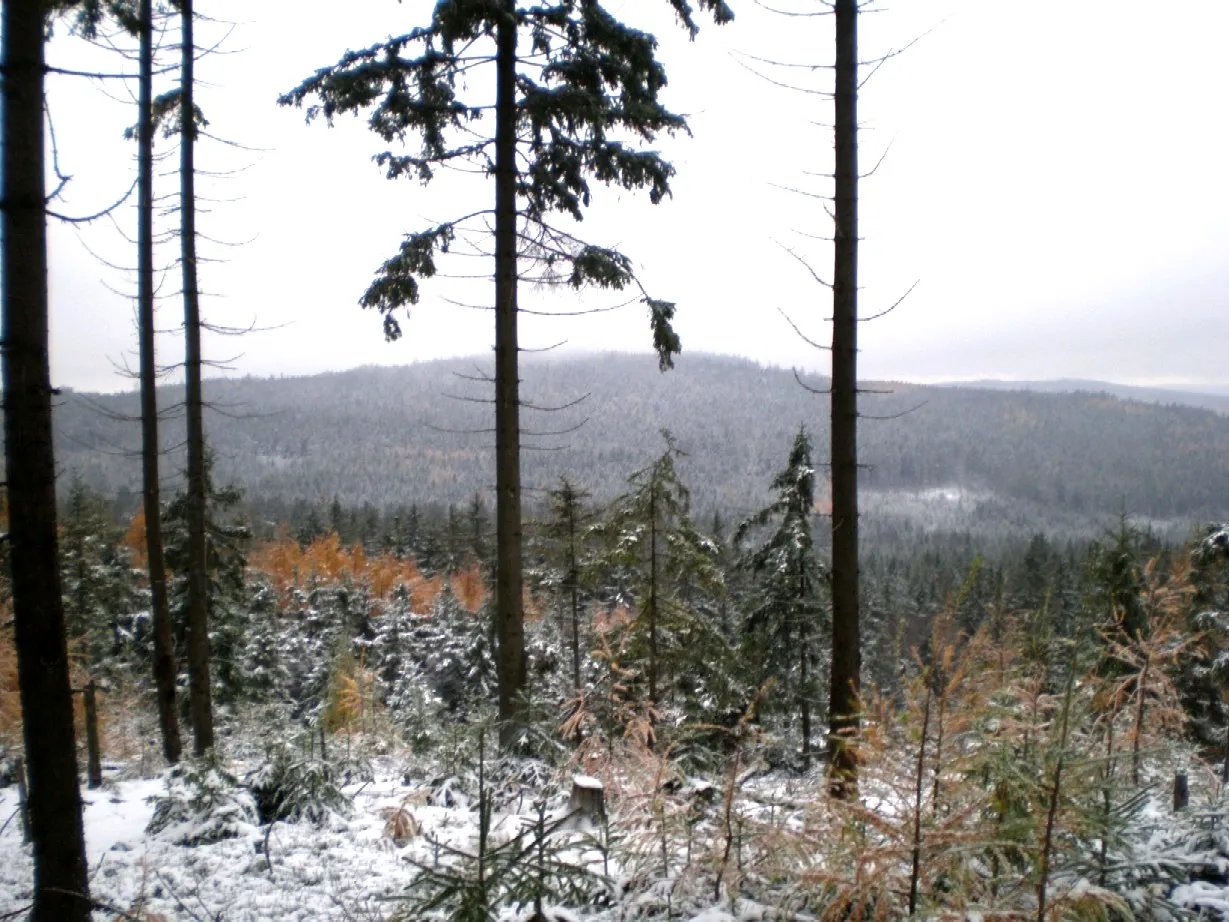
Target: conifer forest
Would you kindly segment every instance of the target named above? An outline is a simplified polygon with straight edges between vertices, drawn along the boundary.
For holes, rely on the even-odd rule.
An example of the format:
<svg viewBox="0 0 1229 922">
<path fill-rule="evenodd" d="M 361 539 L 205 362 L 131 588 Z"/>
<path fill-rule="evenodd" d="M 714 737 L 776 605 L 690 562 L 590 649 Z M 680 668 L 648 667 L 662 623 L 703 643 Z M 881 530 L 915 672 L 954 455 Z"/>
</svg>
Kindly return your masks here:
<svg viewBox="0 0 1229 922">
<path fill-rule="evenodd" d="M 876 240 L 859 208 L 887 150 L 859 105 L 880 68 L 907 72 L 915 42 L 880 48 L 864 36 L 893 6 L 876 0 L 411 0 L 383 3 L 372 34 L 301 72 L 287 72 L 220 0 L 3 0 L 3 490 L 0 494 L 0 922 L 316 922 L 718 922 L 922 920 L 1229 920 L 1229 393 L 1078 381 L 915 383 L 877 379 L 860 368 L 913 289 L 871 301 Z M 372 353 L 417 340 L 423 316 L 441 305 L 480 323 L 487 337 L 414 362 L 273 376 L 236 373 L 232 357 L 280 332 L 217 318 L 222 257 L 251 243 L 212 236 L 211 219 L 246 208 L 217 185 L 263 155 L 257 138 L 232 137 L 211 89 L 235 55 L 286 75 L 268 118 L 292 115 L 338 176 L 375 170 L 388 191 L 354 207 L 397 222 L 383 249 L 321 212 L 314 249 L 264 273 L 326 276 L 354 237 L 372 271 L 328 317 L 338 329 L 366 322 Z M 763 299 L 739 308 L 817 358 L 796 368 L 689 347 L 688 313 L 707 308 L 653 272 L 672 253 L 644 251 L 618 222 L 621 209 L 669 210 L 707 113 L 745 122 L 748 147 L 773 145 L 772 128 L 706 84 L 698 56 L 716 34 L 736 43 L 750 17 L 806 38 L 804 62 L 749 42 L 738 66 L 821 137 L 805 170 L 772 178 L 810 235 L 728 224 L 729 252 L 705 255 L 710 273 L 735 273 L 748 237 L 762 235 L 807 286 L 777 315 L 766 270 Z M 65 273 L 69 240 L 123 306 L 109 323 L 131 332 L 114 388 L 80 387 L 55 338 L 93 298 Z M 68 139 L 92 114 L 56 103 L 63 83 L 88 87 L 124 112 L 125 173 L 88 179 L 121 193 L 89 210 Z M 556 348 L 538 337 L 544 313 L 582 324 L 619 307 L 642 352 Z M 302 4 L 301 12 L 350 36 L 347 5 Z M 731 151 L 715 202 L 744 182 L 751 151 Z M 674 104 L 667 76 L 701 91 L 695 113 Z M 356 159 L 332 139 L 349 130 L 364 146 Z"/>
</svg>

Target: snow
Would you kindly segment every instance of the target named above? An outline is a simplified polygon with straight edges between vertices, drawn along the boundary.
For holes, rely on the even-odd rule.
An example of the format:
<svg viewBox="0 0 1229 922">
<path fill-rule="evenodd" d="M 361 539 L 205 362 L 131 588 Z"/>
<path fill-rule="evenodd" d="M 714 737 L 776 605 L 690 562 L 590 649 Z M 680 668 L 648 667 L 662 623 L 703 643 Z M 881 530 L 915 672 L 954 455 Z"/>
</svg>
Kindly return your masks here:
<svg viewBox="0 0 1229 922">
<path fill-rule="evenodd" d="M 337 819 L 323 829 L 309 824 L 276 823 L 221 842 L 190 847 L 144 832 L 154 810 L 150 800 L 166 790 L 163 778 L 111 782 L 101 790 L 84 792 L 86 841 L 91 870 L 92 897 L 119 909 L 164 915 L 169 922 L 199 918 L 223 918 L 231 922 L 334 920 L 384 917 L 390 911 L 381 901 L 400 894 L 413 873 L 403 855 L 383 833 L 383 808 L 400 806 L 407 795 L 398 775 L 390 774 L 373 784 L 355 785 L 345 791 L 355 799 L 354 817 L 349 820 Z M 20 910 L 31 901 L 32 867 L 29 846 L 22 846 L 20 826 L 14 820 L 0 836 L 0 916 Z M 465 840 L 465 819 L 451 811 L 417 807 L 414 815 L 426 826 L 455 827 Z M 16 792 L 12 788 L 0 791 L 0 815 L 6 817 L 16 809 Z"/>
<path fill-rule="evenodd" d="M 346 816 L 331 814 L 322 825 L 279 822 L 267 827 L 245 826 L 236 837 L 194 846 L 181 844 L 177 837 L 145 831 L 154 811 L 153 800 L 166 794 L 166 776 L 120 779 L 113 771 L 102 790 L 82 792 L 93 897 L 141 920 L 162 917 L 168 922 L 222 919 L 226 922 L 350 922 L 384 922 L 396 912 L 419 868 L 448 864 L 448 849 L 472 853 L 478 841 L 477 797 L 463 778 L 408 773 L 402 756 L 379 756 L 372 761 L 374 779 L 343 788 L 354 807 Z M 545 918 L 562 922 L 624 922 L 660 917 L 664 909 L 683 922 L 756 922 L 775 917 L 779 907 L 729 893 L 723 883 L 721 899 L 713 900 L 711 877 L 700 884 L 693 868 L 703 865 L 697 840 L 697 864 L 684 870 L 680 852 L 675 852 L 664 872 L 657 863 L 655 832 L 638 851 L 630 832 L 626 849 L 606 855 L 611 902 L 591 907 L 544 907 Z M 1187 878 L 1155 894 L 1167 896 L 1167 904 L 1210 918 L 1229 918 L 1229 884 L 1222 883 L 1229 860 L 1229 822 L 1220 803 L 1174 818 L 1159 803 L 1150 803 L 1141 820 L 1155 830 L 1135 862 L 1140 868 L 1152 864 L 1206 868 L 1216 881 Z M 749 779 L 736 808 L 748 822 L 799 832 L 808 789 L 807 780 L 771 775 Z M 0 834 L 0 918 L 19 914 L 30 901 L 32 866 L 29 847 L 21 843 L 20 823 L 13 819 Z M 532 791 L 493 815 L 490 842 L 494 848 L 533 827 L 536 817 Z M 566 861 L 603 870 L 603 857 L 592 838 L 565 840 Z M 16 790 L 0 788 L 0 823 L 16 811 Z M 1077 875 L 1061 885 L 1070 900 L 1095 887 Z M 602 789 L 602 781 L 585 773 L 570 776 L 577 788 Z M 521 922 L 528 917 L 523 907 L 503 910 L 499 922 Z M 890 815 L 891 804 L 868 796 L 863 806 Z M 708 781 L 690 779 L 687 791 L 716 790 Z M 396 843 L 391 830 L 396 817 L 408 818 Z M 553 806 L 561 807 L 565 792 L 555 789 Z M 96 922 L 117 917 L 98 911 Z M 1147 895 L 1137 889 L 1140 906 Z M 453 796 L 437 797 L 443 788 Z"/>
</svg>

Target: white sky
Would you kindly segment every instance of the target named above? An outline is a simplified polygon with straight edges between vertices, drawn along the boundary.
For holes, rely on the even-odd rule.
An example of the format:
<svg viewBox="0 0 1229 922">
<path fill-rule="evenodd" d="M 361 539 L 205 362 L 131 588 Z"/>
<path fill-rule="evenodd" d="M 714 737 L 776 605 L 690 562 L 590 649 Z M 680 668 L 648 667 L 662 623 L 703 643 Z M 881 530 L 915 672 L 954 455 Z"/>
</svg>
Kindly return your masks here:
<svg viewBox="0 0 1229 922">
<path fill-rule="evenodd" d="M 1229 383 L 1229 129 L 1227 0 L 882 0 L 885 11 L 862 18 L 864 59 L 927 35 L 877 72 L 862 94 L 862 161 L 868 170 L 890 142 L 888 157 L 862 187 L 862 313 L 877 313 L 917 279 L 918 289 L 894 313 L 861 328 L 863 376 L 917 379 L 1077 377 L 1185 386 Z M 224 180 L 203 179 L 202 234 L 243 246 L 202 245 L 202 256 L 225 258 L 202 269 L 209 317 L 219 323 L 277 328 L 206 345 L 210 356 L 230 359 L 239 374 L 292 374 L 483 352 L 493 340 L 491 314 L 447 305 L 440 297 L 477 301 L 487 297 L 484 285 L 431 279 L 398 344 L 384 343 L 378 316 L 356 306 L 374 271 L 407 233 L 484 199 L 483 180 L 441 172 L 431 187 L 385 180 L 370 158 L 382 145 L 358 120 L 307 126 L 300 111 L 277 108 L 275 97 L 344 53 L 427 21 L 429 0 L 348 0 L 343 4 L 285 0 L 198 0 L 199 12 L 239 23 L 223 54 L 200 62 L 201 103 L 216 135 L 263 150 L 247 155 L 206 140 L 199 155 L 202 169 L 248 168 Z M 739 20 L 720 29 L 708 23 L 694 45 L 671 23 L 664 0 L 611 0 L 611 11 L 659 36 L 670 81 L 666 104 L 690 115 L 694 136 L 661 142 L 678 169 L 673 199 L 652 207 L 643 194 L 601 189 L 582 229 L 592 241 L 624 248 L 654 295 L 677 301 L 684 352 L 705 350 L 824 369 L 828 359 L 802 343 L 777 312 L 784 308 L 814 339 L 827 340 L 828 296 L 782 248 L 797 247 L 825 275 L 831 254 L 796 233 L 827 234 L 821 202 L 781 190 L 782 185 L 824 189 L 802 171 L 829 172 L 831 134 L 811 123 L 832 121 L 827 100 L 773 87 L 738 64 L 736 53 L 829 65 L 832 45 L 829 19 L 782 19 L 745 0 L 731 0 Z M 133 250 L 113 228 L 52 227 L 52 364 L 57 385 L 110 390 L 131 386 L 114 366 L 134 361 L 135 333 L 126 277 L 96 262 L 86 248 L 130 266 Z M 136 118 L 121 88 L 53 75 L 49 92 L 63 171 L 74 177 L 56 210 L 88 214 L 122 193 L 133 179 L 132 147 L 121 134 Z M 646 350 L 651 339 L 642 305 L 579 319 L 523 320 L 522 344 Z M 121 65 L 60 37 L 49 48 L 50 64 L 113 70 Z M 619 302 L 608 294 L 575 298 L 524 290 L 522 306 L 565 310 Z M 814 81 L 815 74 L 756 66 L 785 82 Z M 159 324 L 176 326 L 179 304 L 168 298 Z M 179 339 L 160 342 L 163 361 L 175 361 Z M 221 30 L 201 27 L 202 43 Z M 179 289 L 173 273 L 163 291 Z"/>
</svg>

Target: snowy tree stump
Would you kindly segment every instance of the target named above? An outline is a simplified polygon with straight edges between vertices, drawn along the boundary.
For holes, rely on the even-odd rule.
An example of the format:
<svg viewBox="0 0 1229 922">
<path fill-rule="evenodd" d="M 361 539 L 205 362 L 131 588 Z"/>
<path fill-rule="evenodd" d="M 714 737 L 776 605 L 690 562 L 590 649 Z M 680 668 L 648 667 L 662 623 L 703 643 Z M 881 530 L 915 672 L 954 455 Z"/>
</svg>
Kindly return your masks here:
<svg viewBox="0 0 1229 922">
<path fill-rule="evenodd" d="M 569 814 L 574 817 L 583 817 L 587 819 L 599 821 L 605 817 L 604 804 L 604 790 L 601 780 L 585 775 L 575 775 L 572 780 L 572 787 L 568 807 Z"/>
<path fill-rule="evenodd" d="M 1188 776 L 1185 771 L 1180 771 L 1175 773 L 1173 785 L 1173 807 L 1175 812 L 1185 809 L 1189 803 L 1189 787 Z"/>
</svg>

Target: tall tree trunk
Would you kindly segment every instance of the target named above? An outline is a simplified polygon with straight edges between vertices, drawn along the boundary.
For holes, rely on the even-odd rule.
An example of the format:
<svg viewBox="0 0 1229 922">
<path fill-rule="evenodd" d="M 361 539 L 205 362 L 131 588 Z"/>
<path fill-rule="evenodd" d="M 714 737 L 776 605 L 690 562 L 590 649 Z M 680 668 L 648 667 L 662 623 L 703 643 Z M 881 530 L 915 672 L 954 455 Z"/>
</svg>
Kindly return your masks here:
<svg viewBox="0 0 1229 922">
<path fill-rule="evenodd" d="M 495 275 L 496 317 L 495 349 L 496 505 L 497 555 L 496 596 L 497 667 L 501 747 L 513 746 L 526 716 L 522 694 L 525 682 L 522 568 L 522 521 L 520 472 L 519 387 L 519 353 L 517 331 L 517 247 L 516 82 L 517 26 L 515 0 L 505 0 L 497 31 Z"/>
<path fill-rule="evenodd" d="M 206 534 L 206 487 L 203 419 L 201 330 L 196 256 L 194 147 L 196 136 L 194 93 L 193 0 L 180 0 L 182 38 L 180 171 L 181 197 L 181 258 L 184 311 L 187 439 L 187 652 L 191 712 L 195 754 L 201 756 L 215 745 L 211 696 Z"/>
<path fill-rule="evenodd" d="M 857 252 L 858 248 L 857 47 L 858 0 L 836 0 L 835 125 L 835 209 L 831 407 L 832 563 L 833 622 L 830 715 L 832 757 L 830 787 L 835 797 L 852 798 L 857 791 L 857 757 L 854 737 L 859 725 L 860 665 L 857 463 Z"/>
<path fill-rule="evenodd" d="M 34 862 L 34 902 L 29 918 L 34 922 L 88 922 L 90 911 L 88 884 L 58 550 L 50 374 L 49 369 L 43 99 L 45 3 L 40 0 L 5 0 L 3 7 L 4 104 L 3 109 L 3 399 L 13 607 L 28 780 L 28 805 Z"/>
<path fill-rule="evenodd" d="M 160 500 L 158 415 L 156 396 L 153 239 L 153 176 L 152 73 L 153 67 L 152 0 L 141 0 L 138 14 L 140 29 L 140 59 L 138 137 L 138 297 L 142 439 L 143 504 L 153 622 L 154 656 L 153 668 L 164 755 L 171 765 L 179 761 L 182 747 L 176 704 L 176 665 L 164 559 Z"/>
</svg>

